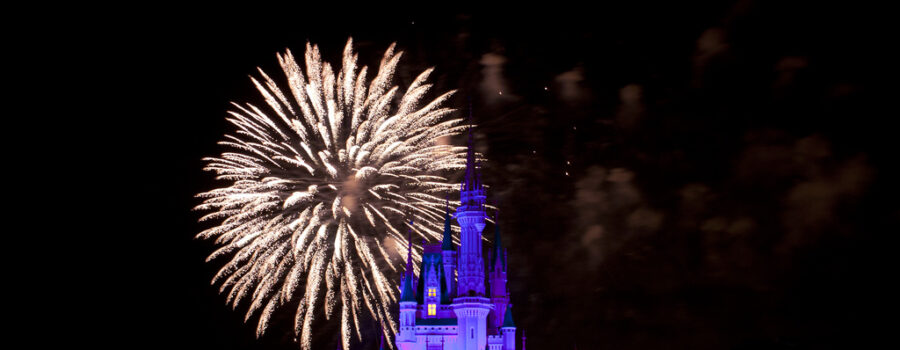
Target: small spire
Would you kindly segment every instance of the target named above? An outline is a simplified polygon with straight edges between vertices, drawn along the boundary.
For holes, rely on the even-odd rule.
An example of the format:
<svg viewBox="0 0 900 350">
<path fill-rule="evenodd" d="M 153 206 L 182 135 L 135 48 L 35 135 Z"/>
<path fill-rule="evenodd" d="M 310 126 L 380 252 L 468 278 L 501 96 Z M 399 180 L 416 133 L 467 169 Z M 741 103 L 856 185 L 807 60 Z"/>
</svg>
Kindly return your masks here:
<svg viewBox="0 0 900 350">
<path fill-rule="evenodd" d="M 522 350 L 526 350 L 526 336 L 525 332 L 526 332 L 523 328 L 522 333 Z"/>
<path fill-rule="evenodd" d="M 443 235 L 442 246 L 442 251 L 454 250 L 452 239 L 451 216 L 450 215 L 449 201 L 447 198 L 446 203 L 445 219 Z"/>
<path fill-rule="evenodd" d="M 384 346 L 385 338 L 383 332 L 381 335 L 379 350 L 384 350 Z"/>
</svg>

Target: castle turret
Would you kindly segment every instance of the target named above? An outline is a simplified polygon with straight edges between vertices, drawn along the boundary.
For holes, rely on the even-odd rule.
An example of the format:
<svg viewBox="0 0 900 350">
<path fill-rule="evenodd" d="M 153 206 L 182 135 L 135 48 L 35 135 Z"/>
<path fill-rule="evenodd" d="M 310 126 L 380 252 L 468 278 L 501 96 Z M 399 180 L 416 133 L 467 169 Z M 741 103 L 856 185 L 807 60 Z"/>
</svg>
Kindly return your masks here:
<svg viewBox="0 0 900 350">
<path fill-rule="evenodd" d="M 467 162 L 467 167 L 464 180 L 461 187 L 460 196 L 461 203 L 456 212 L 456 217 L 461 229 L 458 263 L 458 279 L 457 294 L 453 301 L 452 308 L 457 317 L 457 350 L 485 350 L 487 343 L 487 317 L 493 306 L 485 295 L 485 276 L 481 234 L 485 226 L 485 193 L 476 164 L 471 130 L 470 129 Z"/>
<path fill-rule="evenodd" d="M 501 331 L 503 338 L 503 344 L 504 342 L 503 350 L 515 350 L 515 339 L 516 327 L 513 321 L 511 310 L 512 305 L 508 305 L 506 310 L 503 323 L 501 327 Z"/>
<path fill-rule="evenodd" d="M 509 301 L 509 296 L 507 288 L 507 258 L 506 251 L 503 247 L 500 232 L 499 221 L 496 217 L 495 222 L 494 248 L 491 251 L 491 259 L 489 277 L 490 293 L 491 303 L 495 306 L 489 317 L 489 325 L 491 333 L 495 334 L 499 333 L 500 328 L 504 321 L 504 314 L 507 309 Z"/>
<path fill-rule="evenodd" d="M 415 328 L 416 322 L 416 307 L 417 303 L 413 281 L 412 256 L 412 241 L 410 236 L 409 241 L 407 262 L 406 269 L 403 280 L 400 302 L 400 326 L 396 338 L 396 345 L 402 350 L 415 350 L 416 336 Z"/>
</svg>

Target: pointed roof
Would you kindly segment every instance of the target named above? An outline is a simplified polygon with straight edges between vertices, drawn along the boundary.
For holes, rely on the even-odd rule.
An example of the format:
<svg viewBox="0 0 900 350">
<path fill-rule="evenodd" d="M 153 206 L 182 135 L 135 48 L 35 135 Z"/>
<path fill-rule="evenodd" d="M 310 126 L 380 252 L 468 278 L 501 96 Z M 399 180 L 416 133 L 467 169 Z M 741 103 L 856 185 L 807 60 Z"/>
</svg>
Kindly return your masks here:
<svg viewBox="0 0 900 350">
<path fill-rule="evenodd" d="M 451 216 L 450 215 L 449 202 L 447 199 L 444 227 L 442 245 L 442 251 L 454 250 L 454 246 L 452 240 Z"/>
<path fill-rule="evenodd" d="M 403 289 L 401 293 L 401 302 L 408 302 L 406 301 L 416 302 L 415 294 L 412 288 L 412 280 L 411 278 L 412 272 L 408 272 L 410 273 L 405 274 L 405 277 Z"/>
<path fill-rule="evenodd" d="M 383 333 L 382 332 L 381 336 L 379 348 L 379 350 L 384 350 L 384 346 L 385 338 Z"/>
<path fill-rule="evenodd" d="M 514 328 L 515 326 L 512 315 L 511 310 L 511 304 L 508 304 L 503 324 L 500 328 Z"/>
</svg>

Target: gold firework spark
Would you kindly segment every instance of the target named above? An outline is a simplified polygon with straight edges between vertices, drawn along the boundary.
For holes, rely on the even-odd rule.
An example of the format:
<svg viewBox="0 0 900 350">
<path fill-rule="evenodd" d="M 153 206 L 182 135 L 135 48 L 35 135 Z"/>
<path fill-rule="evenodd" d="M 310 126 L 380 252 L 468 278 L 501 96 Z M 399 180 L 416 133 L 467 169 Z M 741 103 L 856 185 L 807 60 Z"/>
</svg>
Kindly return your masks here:
<svg viewBox="0 0 900 350">
<path fill-rule="evenodd" d="M 367 80 L 368 67 L 357 68 L 357 55 L 352 51 L 352 38 L 344 48 L 340 71 L 335 71 L 330 64 L 323 63 L 317 46 L 306 44 L 305 73 L 289 50 L 277 56 L 287 82 L 287 89 L 283 89 L 263 71 L 251 79 L 265 101 L 265 107 L 234 103 L 227 119 L 237 129 L 219 143 L 230 149 L 217 157 L 205 158 L 206 168 L 228 185 L 198 194 L 204 201 L 194 209 L 212 211 L 200 219 L 219 223 L 196 237 L 214 240 L 218 247 L 207 259 L 225 261 L 213 280 L 232 307 L 249 301 L 245 321 L 259 312 L 257 336 L 263 335 L 274 311 L 300 297 L 293 326 L 305 350 L 311 347 L 311 325 L 317 314 L 330 318 L 340 311 L 343 348 L 349 348 L 352 335 L 360 339 L 360 316 L 366 313 L 379 322 L 387 338 L 392 338 L 397 326 L 391 317 L 389 306 L 396 301 L 398 291 L 384 271 L 398 272 L 394 261 L 407 253 L 407 241 L 398 222 L 422 238 L 441 239 L 445 195 L 458 189 L 441 174 L 465 167 L 465 149 L 438 141 L 463 131 L 462 119 L 449 117 L 455 110 L 441 106 L 454 92 L 450 91 L 425 104 L 422 99 L 432 86 L 425 82 L 433 69 L 424 70 L 401 95 L 391 81 L 402 52 L 395 52 L 393 43 L 386 51 L 373 79 Z M 389 254 L 383 242 L 391 242 L 400 254 Z"/>
</svg>

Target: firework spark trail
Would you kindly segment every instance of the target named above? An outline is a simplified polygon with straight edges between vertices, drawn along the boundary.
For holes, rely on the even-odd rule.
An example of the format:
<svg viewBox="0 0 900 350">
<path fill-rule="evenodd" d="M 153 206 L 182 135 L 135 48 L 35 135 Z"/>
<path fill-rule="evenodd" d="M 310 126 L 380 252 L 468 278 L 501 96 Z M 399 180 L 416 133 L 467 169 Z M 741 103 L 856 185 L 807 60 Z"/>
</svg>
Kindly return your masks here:
<svg viewBox="0 0 900 350">
<path fill-rule="evenodd" d="M 379 323 L 388 339 L 397 330 L 388 306 L 397 300 L 398 289 L 382 271 L 398 271 L 392 260 L 406 255 L 408 241 L 400 232 L 407 228 L 422 238 L 441 239 L 445 195 L 458 188 L 441 174 L 465 167 L 465 149 L 437 142 L 441 138 L 457 135 L 466 128 L 461 119 L 449 119 L 452 109 L 440 107 L 454 92 L 446 92 L 427 104 L 421 101 L 432 85 L 425 83 L 433 69 L 422 72 L 399 98 L 399 87 L 390 85 L 402 52 L 395 52 L 393 43 L 386 51 L 372 81 L 367 81 L 368 66 L 357 69 L 357 55 L 352 51 L 352 38 L 344 49 L 340 71 L 335 72 L 329 64 L 322 62 L 318 46 L 306 44 L 305 74 L 289 50 L 276 56 L 288 82 L 286 92 L 262 70 L 251 80 L 264 99 L 267 109 L 248 103 L 234 103 L 227 119 L 237 130 L 219 143 L 232 149 L 218 157 L 205 158 L 206 168 L 229 185 L 198 194 L 204 201 L 194 209 L 212 211 L 200 220 L 220 220 L 217 225 L 198 234 L 197 238 L 212 239 L 220 246 L 206 260 L 228 259 L 213 279 L 233 308 L 249 299 L 246 321 L 259 312 L 257 336 L 264 334 L 274 310 L 299 298 L 294 327 L 304 349 L 311 348 L 311 326 L 318 309 L 329 320 L 338 309 L 340 313 L 343 348 L 349 348 L 352 335 L 360 339 L 359 316 L 368 314 Z M 385 236 L 391 237 L 399 255 L 391 258 L 381 243 Z M 411 219 L 415 224 L 394 225 Z"/>
</svg>

